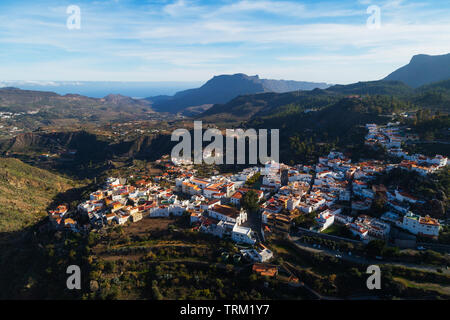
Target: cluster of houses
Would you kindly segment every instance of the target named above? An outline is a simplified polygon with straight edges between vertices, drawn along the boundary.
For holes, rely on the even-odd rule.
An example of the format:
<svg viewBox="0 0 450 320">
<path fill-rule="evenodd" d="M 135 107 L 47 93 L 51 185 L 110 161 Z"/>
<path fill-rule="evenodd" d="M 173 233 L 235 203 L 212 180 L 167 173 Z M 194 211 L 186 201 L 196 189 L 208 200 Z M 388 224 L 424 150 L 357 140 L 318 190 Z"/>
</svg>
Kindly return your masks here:
<svg viewBox="0 0 450 320">
<path fill-rule="evenodd" d="M 424 176 L 430 173 L 432 173 L 447 165 L 448 158 L 441 155 L 435 155 L 434 157 L 430 157 L 420 154 L 415 154 L 411 155 L 402 149 L 401 145 L 403 141 L 410 140 L 416 140 L 419 138 L 414 134 L 403 133 L 398 123 L 388 123 L 388 126 L 379 126 L 375 124 L 366 124 L 366 128 L 368 129 L 368 133 L 365 138 L 365 144 L 374 147 L 376 147 L 380 145 L 384 147 L 390 155 L 404 159 L 400 164 L 391 165 L 389 169 L 396 167 L 411 171 L 415 171 Z"/>
<path fill-rule="evenodd" d="M 5 111 L 0 111 L 0 119 L 9 119 L 19 116 L 26 114 L 23 112 L 16 113 Z"/>
<path fill-rule="evenodd" d="M 78 231 L 78 225 L 76 221 L 72 218 L 68 217 L 67 212 L 68 214 L 68 207 L 65 205 L 60 205 L 54 210 L 50 210 L 49 213 L 49 220 L 51 224 L 54 228 L 60 229 L 64 229 L 74 231 Z"/>
<path fill-rule="evenodd" d="M 272 228 L 280 229 L 282 225 L 290 225 L 293 218 L 303 214 L 315 213 L 317 225 L 314 229 L 318 232 L 322 232 L 335 223 L 346 226 L 351 232 L 362 240 L 367 241 L 374 238 L 386 239 L 390 231 L 390 225 L 383 221 L 364 215 L 363 212 L 371 207 L 373 199 L 378 191 L 378 185 L 369 189 L 370 181 L 374 180 L 378 174 L 383 173 L 386 167 L 379 161 L 370 161 L 353 164 L 350 159 L 340 152 L 332 151 L 325 157 L 320 157 L 318 163 L 314 166 L 305 166 L 299 165 L 292 167 L 280 164 L 280 175 L 283 183 L 269 199 L 261 205 L 262 220 L 266 225 L 266 230 Z M 343 207 L 350 205 L 353 212 L 362 213 L 357 217 L 343 214 Z"/>
<path fill-rule="evenodd" d="M 4 134 L 9 136 L 12 135 L 19 133 L 23 131 L 23 129 L 18 123 L 18 117 L 27 114 L 23 112 L 17 112 L 19 113 L 4 111 L 0 111 L 0 135 Z M 19 127 L 17 126 L 15 125 L 19 125 Z"/>
<path fill-rule="evenodd" d="M 432 237 L 438 237 L 441 225 L 439 221 L 428 216 L 422 217 L 413 214 L 410 210 L 411 205 L 417 203 L 424 203 L 424 201 L 401 190 L 389 190 L 383 185 L 374 184 L 377 175 L 391 170 L 392 166 L 378 161 L 368 161 L 352 164 L 347 161 L 342 161 L 343 165 L 325 164 L 329 160 L 336 159 L 336 153 L 332 153 L 326 158 L 320 158 L 316 170 L 317 174 L 310 194 L 318 196 L 317 192 L 323 195 L 318 199 L 325 199 L 324 206 L 319 208 L 317 217 L 318 231 L 323 231 L 335 223 L 346 226 L 354 235 L 366 242 L 373 239 L 388 239 L 392 224 L 416 235 Z M 387 212 L 379 219 L 367 216 L 364 212 L 370 209 L 373 201 L 379 197 L 383 198 L 391 211 Z M 352 216 L 342 214 L 341 208 L 333 205 L 338 200 L 351 200 L 351 204 Z M 320 173 L 329 170 L 335 174 L 328 174 L 325 181 Z M 350 189 L 352 193 L 351 199 L 346 196 Z M 340 154 L 338 158 L 343 158 Z M 341 189 L 336 189 L 338 185 Z M 386 220 L 388 216 L 392 218 Z M 324 165 L 329 169 L 323 168 Z M 345 196 L 337 196 L 345 194 Z"/>
<path fill-rule="evenodd" d="M 84 229 L 100 228 L 106 225 L 113 224 L 121 225 L 128 222 L 133 223 L 138 221 L 145 217 L 158 217 L 181 216 L 188 213 L 193 228 L 201 232 L 210 233 L 219 237 L 230 237 L 234 242 L 253 245 L 256 241 L 253 230 L 244 226 L 247 220 L 247 212 L 240 205 L 240 200 L 250 190 L 242 186 L 248 179 L 258 172 L 258 168 L 246 169 L 239 173 L 227 176 L 214 176 L 204 180 L 195 176 L 195 170 L 182 168 L 174 165 L 165 163 L 166 169 L 162 176 L 134 181 L 132 179 L 108 178 L 103 188 L 91 193 L 88 200 L 81 202 L 77 207 L 77 212 L 82 216 L 80 220 L 89 222 L 81 226 L 77 221 L 67 216 L 67 206 L 60 206 L 54 211 L 49 212 L 49 219 L 55 227 L 60 229 L 68 227 L 75 232 Z M 169 187 L 163 187 L 162 180 L 173 182 Z M 255 190 L 261 200 L 263 196 L 263 191 Z"/>
<path fill-rule="evenodd" d="M 81 227 L 78 221 L 66 215 L 69 209 L 63 205 L 49 212 L 50 221 L 55 227 L 77 231 L 84 229 L 100 228 L 109 224 L 121 224 L 137 222 L 145 217 L 164 217 L 188 215 L 192 226 L 196 230 L 223 238 L 228 238 L 237 243 L 251 245 L 247 255 L 260 263 L 272 256 L 263 248 L 256 249 L 258 234 L 263 239 L 268 232 L 289 232 L 295 218 L 301 215 L 314 213 L 318 232 L 322 232 L 335 223 L 343 225 L 362 240 L 388 239 L 392 224 L 414 234 L 435 237 L 439 234 L 440 222 L 428 216 L 418 216 L 410 211 L 410 205 L 422 201 L 402 190 L 387 190 L 386 186 L 373 184 L 378 175 L 397 167 L 409 170 L 423 170 L 427 174 L 447 165 L 447 158 L 440 156 L 432 158 L 414 155 L 398 164 L 389 164 L 375 160 L 353 163 L 344 153 L 333 151 L 324 157 L 320 157 L 316 165 L 286 165 L 281 163 L 269 162 L 263 167 L 251 167 L 233 174 L 220 174 L 216 171 L 211 177 L 199 178 L 192 164 L 181 163 L 177 160 L 173 161 L 166 155 L 156 162 L 164 168 L 162 176 L 145 177 L 137 181 L 133 178 L 125 179 L 112 177 L 107 179 L 104 187 L 90 194 L 89 199 L 80 203 L 76 208 L 82 219 L 77 220 L 86 221 Z M 400 148 L 402 139 L 397 125 L 390 124 L 383 128 L 373 124 L 367 124 L 369 133 L 365 141 L 369 144 L 382 144 L 392 152 Z M 260 208 L 261 222 L 255 231 L 248 226 L 248 214 L 240 202 L 250 190 L 256 193 Z M 365 213 L 378 197 L 383 197 L 391 210 L 378 219 L 370 217 Z M 245 183 L 257 174 L 261 175 L 258 189 L 251 189 Z M 345 206 L 351 209 L 352 215 L 342 213 Z"/>
<path fill-rule="evenodd" d="M 264 178 L 261 190 L 270 190 L 269 197 L 263 199 L 261 206 L 262 221 L 265 231 L 271 231 L 275 229 L 288 231 L 293 219 L 298 216 L 304 214 L 315 213 L 317 225 L 316 231 L 321 232 L 335 223 L 345 226 L 356 236 L 365 242 L 375 239 L 388 239 L 393 224 L 416 235 L 434 237 L 438 237 L 441 224 L 438 220 L 428 216 L 422 217 L 413 214 L 410 210 L 410 205 L 424 202 L 402 190 L 389 190 L 383 185 L 378 185 L 374 183 L 378 175 L 387 172 L 392 169 L 392 165 L 375 160 L 353 163 L 343 153 L 332 151 L 328 156 L 319 158 L 318 163 L 314 166 L 305 166 L 301 165 L 291 166 L 279 164 L 279 179 L 269 178 Z M 378 218 L 369 217 L 365 212 L 371 208 L 374 200 L 380 197 L 384 198 L 387 205 L 390 209 L 389 213 L 398 215 L 395 221 Z M 350 204 L 351 214 L 343 214 L 342 208 Z M 437 165 L 440 169 L 447 160 L 445 157 L 443 162 Z M 269 186 L 265 185 L 265 181 L 272 182 Z"/>
<path fill-rule="evenodd" d="M 318 211 L 316 219 L 318 226 L 318 231 L 323 231 L 335 223 L 343 224 L 355 235 L 365 242 L 374 238 L 387 239 L 392 224 L 416 235 L 438 238 L 441 222 L 428 216 L 422 217 L 410 211 L 410 205 L 425 202 L 403 190 L 387 190 L 384 185 L 377 185 L 373 182 L 380 173 L 388 172 L 394 168 L 399 168 L 417 172 L 423 176 L 434 172 L 447 165 L 447 158 L 440 155 L 431 158 L 423 155 L 409 155 L 401 150 L 401 143 L 404 138 L 399 132 L 398 124 L 389 124 L 385 127 L 379 127 L 374 124 L 366 124 L 369 133 L 366 137 L 366 144 L 375 146 L 381 144 L 393 155 L 400 156 L 405 159 L 398 164 L 386 164 L 380 161 L 369 161 L 353 164 L 341 154 L 332 151 L 329 156 L 320 158 L 315 170 L 316 174 L 309 197 L 313 197 L 322 206 L 317 210 L 308 207 L 308 196 L 298 208 L 305 212 Z M 379 197 L 383 197 L 391 211 L 385 213 L 380 219 L 372 218 L 363 213 L 371 208 L 373 200 Z M 359 217 L 343 215 L 338 207 L 332 208 L 336 200 L 351 200 L 351 208 L 353 212 L 362 213 Z"/>
</svg>

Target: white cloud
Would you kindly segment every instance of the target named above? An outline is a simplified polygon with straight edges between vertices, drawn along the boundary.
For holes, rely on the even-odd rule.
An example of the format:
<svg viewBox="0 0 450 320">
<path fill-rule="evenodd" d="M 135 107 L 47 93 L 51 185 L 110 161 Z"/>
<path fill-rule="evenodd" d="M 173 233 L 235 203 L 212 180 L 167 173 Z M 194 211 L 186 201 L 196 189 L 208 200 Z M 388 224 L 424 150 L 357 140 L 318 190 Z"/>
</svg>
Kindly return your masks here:
<svg viewBox="0 0 450 320">
<path fill-rule="evenodd" d="M 23 63 L 14 63 L 16 57 L 8 56 L 8 51 L 0 52 L 2 77 L 17 78 L 42 74 L 42 70 L 48 70 L 48 76 L 60 80 L 121 79 L 134 80 L 205 80 L 213 74 L 243 72 L 274 77 L 333 82 L 374 79 L 408 62 L 412 55 L 419 53 L 437 54 L 450 52 L 450 22 L 444 9 L 426 7 L 425 3 L 389 0 L 380 3 L 382 10 L 382 26 L 380 30 L 369 30 L 366 26 L 367 15 L 364 6 L 370 3 L 366 0 L 360 0 L 356 6 L 349 6 L 344 3 L 332 6 L 328 3 L 304 4 L 293 1 L 245 0 L 206 6 L 190 0 L 177 0 L 160 7 L 148 6 L 142 11 L 127 9 L 116 11 L 100 10 L 103 2 L 97 2 L 94 7 L 82 8 L 82 30 L 70 33 L 65 27 L 65 7 L 55 7 L 38 15 L 31 9 L 11 18 L 0 13 L 0 45 L 17 47 L 24 44 L 30 52 L 30 61 Z M 42 48 L 49 51 L 62 52 L 58 55 L 33 59 L 34 51 L 41 52 Z M 262 12 L 279 17 L 266 20 L 267 15 L 255 15 Z M 321 17 L 320 22 L 307 20 Z M 135 62 L 132 67 L 126 65 L 128 61 Z M 350 17 L 344 23 L 342 17 Z"/>
<path fill-rule="evenodd" d="M 289 16 L 293 15 L 296 16 L 305 12 L 305 7 L 303 4 L 291 2 L 281 1 L 277 2 L 271 1 L 250 1 L 245 0 L 227 5 L 220 8 L 211 14 L 211 16 L 218 16 L 224 14 L 248 12 L 261 11 L 281 15 L 285 15 Z"/>
<path fill-rule="evenodd" d="M 223 65 L 223 60 L 236 59 L 240 56 L 238 54 L 219 52 L 221 51 L 211 52 L 206 52 L 199 50 L 193 50 L 189 51 L 185 50 L 159 50 L 139 51 L 137 50 L 132 52 L 127 51 L 117 52 L 117 56 L 132 58 L 138 58 L 153 62 L 162 62 L 171 64 L 175 66 L 188 67 L 195 67 Z"/>
<path fill-rule="evenodd" d="M 201 13 L 204 13 L 207 9 L 203 7 L 197 6 L 194 3 L 185 1 L 186 0 L 178 0 L 174 2 L 163 7 L 163 12 L 171 16 L 176 17 L 193 15 L 197 15 Z"/>
</svg>

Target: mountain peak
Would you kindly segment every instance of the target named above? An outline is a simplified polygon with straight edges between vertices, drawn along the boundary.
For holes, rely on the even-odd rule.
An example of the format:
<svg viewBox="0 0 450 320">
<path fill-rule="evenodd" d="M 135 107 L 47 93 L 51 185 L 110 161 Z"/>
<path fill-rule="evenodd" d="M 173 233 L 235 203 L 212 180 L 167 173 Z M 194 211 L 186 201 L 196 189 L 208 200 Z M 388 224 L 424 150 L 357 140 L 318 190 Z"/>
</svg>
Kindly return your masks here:
<svg viewBox="0 0 450 320">
<path fill-rule="evenodd" d="M 137 103 L 135 102 L 137 101 L 130 97 L 119 94 L 109 94 L 102 99 L 100 100 L 106 102 L 113 105 L 132 104 Z"/>
<path fill-rule="evenodd" d="M 428 57 L 430 57 L 430 55 L 422 54 L 418 54 L 416 55 L 415 55 L 411 58 L 410 63 L 412 63 L 424 60 L 425 59 Z"/>
<path fill-rule="evenodd" d="M 262 79 L 257 75 L 250 76 L 243 73 L 238 73 L 229 75 L 216 75 L 199 88 L 182 91 L 177 93 L 171 97 L 153 97 L 146 99 L 153 103 L 153 107 L 159 111 L 176 113 L 191 107 L 216 104 L 224 104 L 238 96 L 243 95 L 271 92 L 281 93 L 285 92 L 303 90 L 311 90 L 315 88 L 319 88 L 323 89 L 330 86 L 325 83 L 320 83 L 293 81 L 277 80 Z"/>
<path fill-rule="evenodd" d="M 401 81 L 412 87 L 416 88 L 423 85 L 448 79 L 450 79 L 450 52 L 449 54 L 437 55 L 430 55 L 422 54 L 414 55 L 411 60 L 410 63 L 398 69 L 390 74 L 382 80 L 392 80 Z"/>
<path fill-rule="evenodd" d="M 240 77 L 246 79 L 259 79 L 259 76 L 258 75 L 250 76 L 246 74 L 242 73 L 238 73 L 233 75 L 235 77 Z"/>
<path fill-rule="evenodd" d="M 252 76 L 242 73 L 235 73 L 237 74 L 227 75 L 226 74 L 214 76 L 212 79 L 208 80 L 205 84 L 218 81 L 245 81 L 258 82 L 260 79 L 258 75 Z"/>
<path fill-rule="evenodd" d="M 410 63 L 414 63 L 426 61 L 431 61 L 435 59 L 445 59 L 450 57 L 450 53 L 446 54 L 440 55 L 438 55 L 418 54 L 413 56 L 411 59 Z"/>
<path fill-rule="evenodd" d="M 108 94 L 108 95 L 103 98 L 106 99 L 110 99 L 125 98 L 130 98 L 125 96 L 124 96 L 120 94 Z"/>
</svg>

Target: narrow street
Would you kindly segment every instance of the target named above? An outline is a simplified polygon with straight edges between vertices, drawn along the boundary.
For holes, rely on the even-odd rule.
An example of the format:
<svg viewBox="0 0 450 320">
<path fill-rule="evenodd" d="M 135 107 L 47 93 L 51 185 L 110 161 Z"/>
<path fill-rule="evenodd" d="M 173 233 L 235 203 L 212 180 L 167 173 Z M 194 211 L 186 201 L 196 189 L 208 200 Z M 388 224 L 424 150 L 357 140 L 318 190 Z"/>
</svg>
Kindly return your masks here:
<svg viewBox="0 0 450 320">
<path fill-rule="evenodd" d="M 260 242 L 263 242 L 263 237 L 261 233 L 262 227 L 262 219 L 261 214 L 258 210 L 257 212 L 248 212 L 247 215 L 248 220 L 242 225 L 249 228 L 250 228 L 254 231 L 256 240 Z"/>
</svg>

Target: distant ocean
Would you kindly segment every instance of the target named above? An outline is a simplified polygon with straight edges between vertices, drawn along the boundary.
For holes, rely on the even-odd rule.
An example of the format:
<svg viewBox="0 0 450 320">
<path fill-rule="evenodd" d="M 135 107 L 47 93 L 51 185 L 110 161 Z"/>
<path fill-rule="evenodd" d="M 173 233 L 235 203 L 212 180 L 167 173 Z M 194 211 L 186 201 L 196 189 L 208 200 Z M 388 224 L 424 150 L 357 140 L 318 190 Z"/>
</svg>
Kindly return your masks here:
<svg viewBox="0 0 450 320">
<path fill-rule="evenodd" d="M 179 91 L 198 87 L 202 85 L 202 82 L 107 82 L 75 81 L 71 82 L 67 81 L 64 82 L 60 81 L 0 81 L 0 87 L 16 87 L 25 90 L 48 91 L 54 92 L 62 95 L 69 94 L 77 94 L 97 98 L 102 98 L 110 94 L 119 94 L 135 98 L 145 98 L 160 95 L 172 95 Z"/>
</svg>

